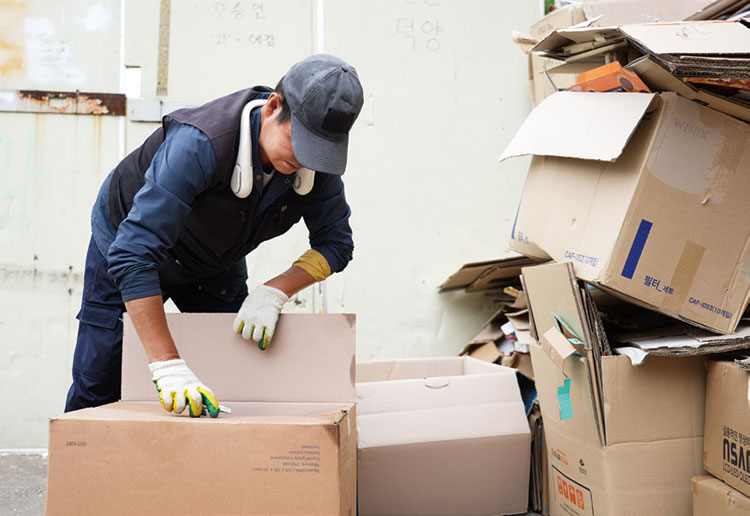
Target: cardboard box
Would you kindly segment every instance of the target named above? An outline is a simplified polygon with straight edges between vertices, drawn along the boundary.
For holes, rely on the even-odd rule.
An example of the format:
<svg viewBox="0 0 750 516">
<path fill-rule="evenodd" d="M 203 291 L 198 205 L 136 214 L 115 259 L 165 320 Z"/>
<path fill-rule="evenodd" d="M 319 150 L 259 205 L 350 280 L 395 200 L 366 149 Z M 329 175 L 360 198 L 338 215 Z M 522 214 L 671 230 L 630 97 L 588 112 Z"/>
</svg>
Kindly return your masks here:
<svg viewBox="0 0 750 516">
<path fill-rule="evenodd" d="M 750 126 L 674 94 L 594 93 L 559 92 L 548 98 L 534 109 L 500 159 L 531 153 L 533 157 L 511 235 L 510 248 L 533 258 L 572 262 L 578 277 L 641 305 L 716 332 L 729 333 L 735 330 L 750 297 L 750 205 L 746 201 L 750 194 Z"/>
<path fill-rule="evenodd" d="M 575 83 L 576 74 L 560 75 L 553 82 L 546 71 L 557 66 L 563 62 L 555 59 L 548 59 L 535 54 L 530 54 L 528 67 L 529 73 L 529 84 L 532 103 L 536 105 L 559 89 L 566 88 Z M 556 9 L 539 20 L 530 27 L 530 36 L 537 40 L 541 40 L 555 30 L 570 27 L 586 20 L 583 4 L 577 3 Z"/>
<path fill-rule="evenodd" d="M 690 477 L 702 474 L 702 404 L 704 400 L 705 374 L 702 360 L 696 357 L 684 358 L 654 357 L 636 369 L 625 356 L 611 356 L 602 358 L 602 378 L 605 404 L 608 408 L 605 419 L 607 446 L 601 446 L 598 439 L 586 369 L 580 360 L 570 359 L 566 377 L 539 345 L 532 345 L 531 353 L 544 423 L 550 466 L 550 504 L 552 516 L 605 514 L 611 516 L 641 514 L 680 514 L 688 516 L 691 510 Z M 569 405 L 569 411 L 561 413 L 561 404 Z M 570 380 L 565 395 L 566 380 Z"/>
<path fill-rule="evenodd" d="M 353 515 L 356 511 L 356 423 L 353 403 L 355 336 L 353 315 L 282 314 L 272 346 L 264 352 L 230 331 L 234 314 L 167 314 L 168 323 L 182 355 L 198 377 L 213 389 L 220 402 L 233 410 L 215 419 L 170 415 L 158 403 L 142 347 L 127 316 L 124 335 L 122 401 L 100 407 L 80 410 L 50 419 L 47 503 L 47 515 L 168 515 L 202 514 L 223 515 Z"/>
<path fill-rule="evenodd" d="M 711 476 L 699 476 L 693 478 L 693 516 L 745 516 L 750 514 L 750 499 L 721 481 Z"/>
<path fill-rule="evenodd" d="M 740 370 L 739 366 L 732 361 L 710 361 L 708 369 L 706 413 L 704 466 L 709 472 L 747 496 L 750 496 L 750 395 L 749 387 L 750 373 Z"/>
<path fill-rule="evenodd" d="M 529 492 L 530 432 L 514 370 L 466 357 L 447 357 L 361 363 L 357 364 L 357 383 L 356 387 L 359 460 L 359 515 L 396 515 L 455 516 L 517 514 L 527 510 Z"/>
<path fill-rule="evenodd" d="M 541 334 L 540 343 L 530 346 L 550 465 L 550 512 L 552 516 L 590 515 L 629 516 L 636 514 L 691 515 L 690 478 L 703 473 L 702 453 L 705 393 L 705 371 L 703 358 L 695 357 L 680 358 L 650 357 L 642 366 L 634 367 L 626 356 L 592 356 L 593 341 L 597 332 L 587 312 L 581 310 L 582 300 L 568 277 L 568 264 L 553 264 L 523 269 L 524 288 L 529 300 L 536 334 Z M 565 321 L 561 330 L 558 320 Z"/>
</svg>

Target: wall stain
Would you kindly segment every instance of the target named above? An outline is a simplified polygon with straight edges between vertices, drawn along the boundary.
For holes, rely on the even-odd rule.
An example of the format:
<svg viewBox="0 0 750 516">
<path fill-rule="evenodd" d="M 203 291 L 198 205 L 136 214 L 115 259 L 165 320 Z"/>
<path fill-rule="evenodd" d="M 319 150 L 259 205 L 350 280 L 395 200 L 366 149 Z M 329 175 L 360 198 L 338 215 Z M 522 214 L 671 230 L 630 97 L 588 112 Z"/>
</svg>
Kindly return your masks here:
<svg viewBox="0 0 750 516">
<path fill-rule="evenodd" d="M 71 265 L 66 270 L 44 269 L 37 268 L 38 257 L 34 256 L 34 263 L 31 267 L 27 267 L 4 264 L 0 266 L 0 283 L 5 287 L 9 287 L 11 282 L 43 281 L 48 284 L 62 284 L 72 295 L 70 283 L 83 283 L 83 274 L 79 272 L 74 272 Z"/>
<path fill-rule="evenodd" d="M 0 0 L 0 75 L 7 76 L 22 72 L 24 68 L 24 53 L 23 36 L 21 28 L 28 8 L 28 1 Z"/>
</svg>

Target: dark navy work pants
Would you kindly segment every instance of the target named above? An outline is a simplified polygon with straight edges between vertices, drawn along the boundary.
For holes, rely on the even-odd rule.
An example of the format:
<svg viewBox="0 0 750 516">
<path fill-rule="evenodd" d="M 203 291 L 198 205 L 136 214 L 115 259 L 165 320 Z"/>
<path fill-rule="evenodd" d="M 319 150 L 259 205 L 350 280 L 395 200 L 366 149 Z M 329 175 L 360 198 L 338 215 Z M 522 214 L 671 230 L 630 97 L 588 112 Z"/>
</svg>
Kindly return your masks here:
<svg viewBox="0 0 750 516">
<path fill-rule="evenodd" d="M 79 326 L 72 370 L 73 381 L 67 396 L 65 412 L 83 408 L 97 406 L 119 400 L 120 394 L 123 327 L 122 317 L 125 307 L 118 289 L 108 271 L 107 263 L 92 237 L 86 256 L 82 305 L 77 317 Z M 179 285 L 162 288 L 165 301 L 170 297 L 181 312 L 237 312 L 247 295 L 247 270 L 243 260 L 226 273 L 210 279 L 187 282 Z"/>
</svg>

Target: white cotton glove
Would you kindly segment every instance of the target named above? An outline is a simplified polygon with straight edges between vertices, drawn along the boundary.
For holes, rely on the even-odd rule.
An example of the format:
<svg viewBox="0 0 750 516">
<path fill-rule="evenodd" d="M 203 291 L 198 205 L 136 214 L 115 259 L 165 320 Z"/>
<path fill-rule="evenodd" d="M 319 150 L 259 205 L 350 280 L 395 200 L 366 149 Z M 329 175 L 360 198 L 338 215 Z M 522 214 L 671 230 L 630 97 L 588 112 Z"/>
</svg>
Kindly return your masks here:
<svg viewBox="0 0 750 516">
<path fill-rule="evenodd" d="M 152 380 L 156 386 L 160 396 L 161 403 L 167 411 L 181 414 L 187 405 L 191 417 L 198 417 L 202 414 L 204 405 L 211 418 L 217 417 L 220 411 L 219 404 L 212 391 L 200 381 L 188 367 L 183 359 L 173 359 L 165 361 L 153 362 L 149 364 L 152 375 Z"/>
<path fill-rule="evenodd" d="M 274 334 L 277 321 L 282 307 L 288 300 L 288 296 L 280 290 L 266 285 L 260 285 L 250 293 L 243 303 L 234 321 L 233 331 L 241 334 L 244 339 L 256 341 L 261 350 L 266 350 Z"/>
</svg>

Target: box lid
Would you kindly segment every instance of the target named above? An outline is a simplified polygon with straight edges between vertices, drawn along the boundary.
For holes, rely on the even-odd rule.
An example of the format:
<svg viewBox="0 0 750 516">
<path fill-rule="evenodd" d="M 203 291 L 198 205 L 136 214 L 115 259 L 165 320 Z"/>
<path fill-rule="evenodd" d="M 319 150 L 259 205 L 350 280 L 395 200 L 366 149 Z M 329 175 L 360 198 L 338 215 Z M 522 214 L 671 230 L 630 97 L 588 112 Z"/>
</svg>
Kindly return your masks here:
<svg viewBox="0 0 750 516">
<path fill-rule="evenodd" d="M 351 314 L 282 314 L 279 318 L 276 333 L 270 348 L 263 352 L 254 344 L 231 332 L 235 314 L 171 313 L 167 315 L 167 322 L 181 356 L 198 378 L 213 390 L 220 402 L 281 402 L 352 403 L 354 399 L 355 335 L 355 316 Z M 158 399 L 147 364 L 146 354 L 129 317 L 125 313 L 124 328 L 121 396 L 123 401 L 153 401 Z"/>
<path fill-rule="evenodd" d="M 656 95 L 643 93 L 557 92 L 546 99 L 534 108 L 501 156 L 500 161 L 512 157 L 530 154 L 607 161 L 613 161 L 619 157 Z"/>
</svg>

